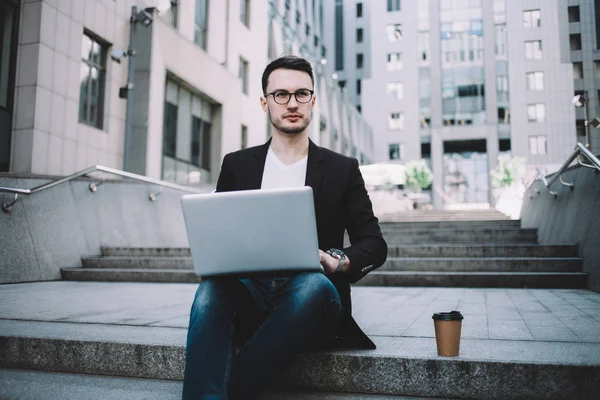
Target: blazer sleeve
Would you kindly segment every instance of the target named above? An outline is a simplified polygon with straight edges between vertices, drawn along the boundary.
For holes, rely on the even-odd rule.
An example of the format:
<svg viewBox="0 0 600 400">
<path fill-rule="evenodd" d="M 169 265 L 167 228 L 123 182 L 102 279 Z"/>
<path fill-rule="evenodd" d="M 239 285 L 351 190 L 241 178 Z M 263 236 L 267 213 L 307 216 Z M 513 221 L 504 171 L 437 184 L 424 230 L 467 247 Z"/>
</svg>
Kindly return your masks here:
<svg viewBox="0 0 600 400">
<path fill-rule="evenodd" d="M 349 178 L 347 182 L 344 211 L 344 217 L 351 245 L 343 250 L 350 260 L 350 282 L 354 283 L 358 281 L 369 272 L 381 266 L 387 258 L 387 244 L 382 236 L 377 217 L 373 214 L 372 204 L 370 200 L 356 159 L 352 159 Z"/>
<path fill-rule="evenodd" d="M 233 169 L 231 163 L 231 154 L 226 154 L 223 160 L 220 173 L 218 179 L 216 187 L 216 192 L 220 192 L 229 191 L 233 190 L 234 179 L 233 174 Z"/>
</svg>

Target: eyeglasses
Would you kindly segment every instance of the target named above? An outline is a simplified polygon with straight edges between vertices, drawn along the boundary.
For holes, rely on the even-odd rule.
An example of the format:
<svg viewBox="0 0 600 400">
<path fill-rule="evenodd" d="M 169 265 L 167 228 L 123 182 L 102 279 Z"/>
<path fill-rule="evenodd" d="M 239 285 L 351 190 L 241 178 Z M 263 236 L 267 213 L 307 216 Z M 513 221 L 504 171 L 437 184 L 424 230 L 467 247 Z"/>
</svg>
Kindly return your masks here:
<svg viewBox="0 0 600 400">
<path fill-rule="evenodd" d="M 284 105 L 288 104 L 291 98 L 291 95 L 294 95 L 297 102 L 302 104 L 310 102 L 313 96 L 314 92 L 313 90 L 305 89 L 300 89 L 293 93 L 291 93 L 285 90 L 278 90 L 274 92 L 265 94 L 265 97 L 272 95 L 274 100 L 277 104 Z"/>
</svg>

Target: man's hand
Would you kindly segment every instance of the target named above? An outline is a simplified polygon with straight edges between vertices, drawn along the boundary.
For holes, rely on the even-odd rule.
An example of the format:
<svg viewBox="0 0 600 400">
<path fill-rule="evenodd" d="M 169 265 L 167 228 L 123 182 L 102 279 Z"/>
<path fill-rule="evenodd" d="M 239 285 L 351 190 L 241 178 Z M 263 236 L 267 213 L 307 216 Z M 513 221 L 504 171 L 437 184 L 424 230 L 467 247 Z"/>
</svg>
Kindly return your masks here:
<svg viewBox="0 0 600 400">
<path fill-rule="evenodd" d="M 326 275 L 330 275 L 335 272 L 339 264 L 340 260 L 319 249 L 320 262 L 324 269 Z M 342 270 L 337 272 L 348 272 L 349 268 L 350 261 L 346 258 L 346 262 Z"/>
<path fill-rule="evenodd" d="M 324 269 L 326 275 L 331 275 L 337 269 L 339 262 L 340 261 L 336 258 L 319 249 L 320 261 L 320 262 Z"/>
</svg>

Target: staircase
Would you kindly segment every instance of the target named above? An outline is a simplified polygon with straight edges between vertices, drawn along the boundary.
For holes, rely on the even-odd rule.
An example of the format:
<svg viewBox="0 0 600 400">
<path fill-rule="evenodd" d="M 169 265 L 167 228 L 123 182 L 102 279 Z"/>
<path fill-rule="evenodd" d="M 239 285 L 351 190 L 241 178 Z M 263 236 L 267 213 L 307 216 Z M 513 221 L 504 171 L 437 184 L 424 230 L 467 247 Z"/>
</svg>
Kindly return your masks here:
<svg viewBox="0 0 600 400">
<path fill-rule="evenodd" d="M 377 351 L 329 351 L 303 354 L 285 373 L 272 392 L 260 400 L 340 399 L 381 400 L 398 396 L 479 399 L 600 399 L 600 314 L 600 295 L 582 289 L 586 279 L 576 245 L 547 246 L 538 244 L 535 230 L 521 229 L 519 223 L 494 212 L 476 212 L 465 217 L 465 212 L 414 213 L 382 218 L 381 227 L 390 247 L 387 263 L 368 275 L 353 289 L 354 315 L 376 344 Z M 65 399 L 148 398 L 149 390 L 161 399 L 179 398 L 183 373 L 188 312 L 197 285 L 114 283 L 107 282 L 197 282 L 188 248 L 105 248 L 99 256 L 82 258 L 82 268 L 62 268 L 64 281 L 14 285 L 0 292 L 0 300 L 22 305 L 14 314 L 0 307 L 0 388 L 12 387 L 12 392 L 20 394 L 26 385 L 34 398 Z M 431 312 L 458 309 L 465 315 L 459 358 L 437 357 Z M 55 397 L 47 397 L 47 381 L 60 388 Z M 539 290 L 507 289 L 525 287 L 550 288 Z M 108 389 L 120 397 L 107 397 Z M 94 387 L 102 388 L 98 394 L 89 391 Z"/>
<path fill-rule="evenodd" d="M 461 287 L 536 288 L 585 288 L 586 273 L 582 272 L 582 259 L 578 257 L 578 245 L 541 245 L 537 243 L 536 229 L 521 229 L 519 221 L 511 220 L 496 211 L 478 210 L 474 211 L 449 211 L 415 212 L 386 216 L 380 224 L 389 248 L 388 259 L 382 267 L 370 273 L 357 284 L 364 286 L 416 286 Z M 62 275 L 64 280 L 95 281 L 117 281 L 189 283 L 199 282 L 200 278 L 194 273 L 189 248 L 101 248 L 101 256 L 83 257 L 81 268 L 62 268 Z"/>
</svg>

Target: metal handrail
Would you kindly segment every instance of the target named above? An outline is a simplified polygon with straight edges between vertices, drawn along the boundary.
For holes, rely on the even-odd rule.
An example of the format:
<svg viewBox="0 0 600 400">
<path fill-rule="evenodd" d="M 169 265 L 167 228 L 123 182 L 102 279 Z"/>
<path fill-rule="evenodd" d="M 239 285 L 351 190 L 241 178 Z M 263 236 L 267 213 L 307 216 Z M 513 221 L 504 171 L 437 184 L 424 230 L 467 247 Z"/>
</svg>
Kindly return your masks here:
<svg viewBox="0 0 600 400">
<path fill-rule="evenodd" d="M 556 173 L 555 172 L 549 180 L 543 175 L 539 169 L 536 169 L 544 184 L 548 189 L 550 194 L 557 197 L 558 193 L 550 189 L 551 185 L 558 180 L 565 186 L 569 186 L 572 191 L 574 188 L 574 184 L 563 180 L 562 175 L 576 158 L 579 165 L 589 168 L 595 169 L 598 173 L 600 170 L 600 160 L 583 144 L 578 142 L 576 145 L 575 150 Z M 585 156 L 592 164 L 583 163 L 580 158 L 581 155 Z"/>
<path fill-rule="evenodd" d="M 4 202 L 2 208 L 4 212 L 10 212 L 13 206 L 18 200 L 20 195 L 31 195 L 72 180 L 90 173 L 98 171 L 105 172 L 143 182 L 154 184 L 161 187 L 165 187 L 190 193 L 201 193 L 202 191 L 197 189 L 167 182 L 128 172 L 112 168 L 99 165 L 95 165 L 74 173 L 70 175 L 35 187 L 30 189 L 13 188 L 0 186 L 0 193 L 11 193 L 15 195 L 11 203 Z M 93 182 L 89 184 L 89 190 L 96 193 L 97 187 L 106 181 L 103 180 L 97 184 Z M 149 194 L 148 199 L 153 201 L 162 193 L 160 192 Z"/>
</svg>

